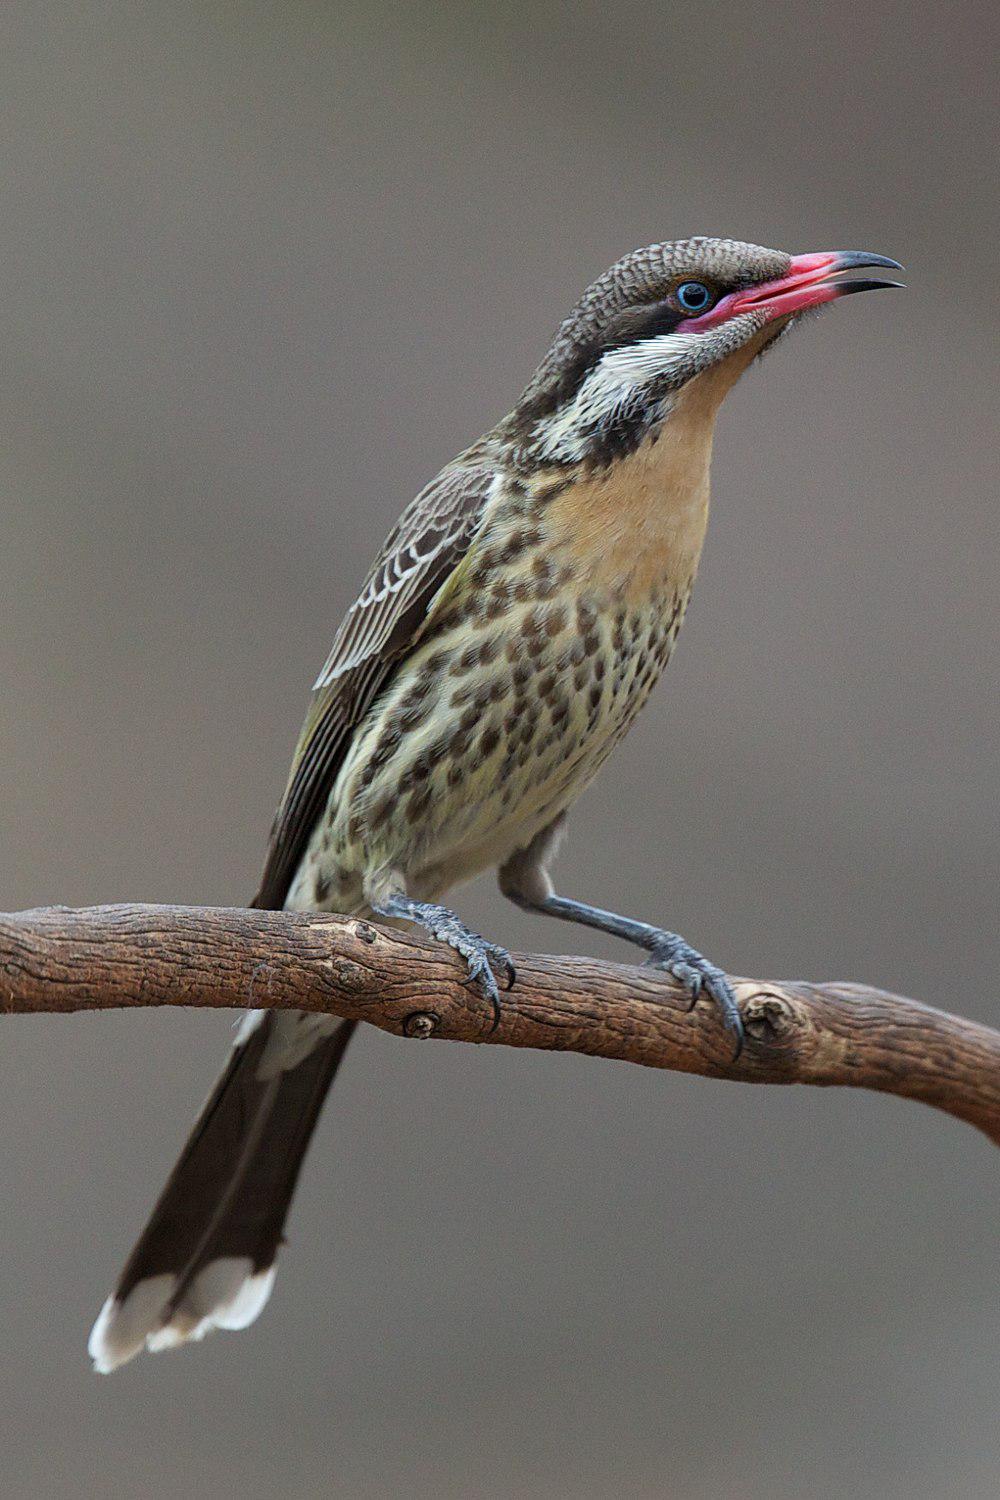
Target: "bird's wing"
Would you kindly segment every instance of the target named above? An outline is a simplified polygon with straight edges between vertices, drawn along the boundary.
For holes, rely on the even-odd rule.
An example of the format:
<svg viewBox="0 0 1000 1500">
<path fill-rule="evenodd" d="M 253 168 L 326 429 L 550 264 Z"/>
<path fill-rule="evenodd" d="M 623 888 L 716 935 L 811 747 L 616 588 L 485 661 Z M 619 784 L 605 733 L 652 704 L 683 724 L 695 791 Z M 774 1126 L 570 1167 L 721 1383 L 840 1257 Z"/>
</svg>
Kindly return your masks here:
<svg viewBox="0 0 1000 1500">
<path fill-rule="evenodd" d="M 287 787 L 274 822 L 261 885 L 253 905 L 268 910 L 282 907 L 317 818 L 321 815 L 354 731 L 398 661 L 422 635 L 435 600 L 480 528 L 496 473 L 492 467 L 466 464 L 448 467 L 410 503 L 391 532 L 340 627 L 326 663 L 314 687 L 313 696 L 295 754 Z"/>
</svg>

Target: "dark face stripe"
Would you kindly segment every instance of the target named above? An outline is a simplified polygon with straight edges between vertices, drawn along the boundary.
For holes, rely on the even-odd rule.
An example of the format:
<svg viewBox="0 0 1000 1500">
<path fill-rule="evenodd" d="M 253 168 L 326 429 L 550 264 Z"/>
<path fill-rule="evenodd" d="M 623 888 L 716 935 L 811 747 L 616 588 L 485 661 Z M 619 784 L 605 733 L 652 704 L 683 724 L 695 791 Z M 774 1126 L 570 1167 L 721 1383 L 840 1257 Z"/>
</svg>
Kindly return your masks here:
<svg viewBox="0 0 1000 1500">
<path fill-rule="evenodd" d="M 556 380 L 517 409 L 516 415 L 526 428 L 555 411 L 573 398 L 586 378 L 605 354 L 674 332 L 686 315 L 666 301 L 627 307 L 611 319 L 608 324 L 582 344 Z"/>
</svg>

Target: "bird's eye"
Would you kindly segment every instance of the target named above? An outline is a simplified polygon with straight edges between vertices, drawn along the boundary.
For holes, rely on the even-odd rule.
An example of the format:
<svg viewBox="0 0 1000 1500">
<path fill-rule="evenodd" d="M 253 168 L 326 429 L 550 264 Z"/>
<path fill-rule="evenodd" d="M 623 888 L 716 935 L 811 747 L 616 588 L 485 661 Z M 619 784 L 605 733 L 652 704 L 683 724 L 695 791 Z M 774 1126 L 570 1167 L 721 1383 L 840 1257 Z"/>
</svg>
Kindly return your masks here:
<svg viewBox="0 0 1000 1500">
<path fill-rule="evenodd" d="M 710 288 L 702 282 L 692 280 L 681 283 L 676 289 L 675 295 L 677 302 L 683 311 L 694 314 L 702 313 L 708 308 L 713 299 L 713 294 Z"/>
</svg>

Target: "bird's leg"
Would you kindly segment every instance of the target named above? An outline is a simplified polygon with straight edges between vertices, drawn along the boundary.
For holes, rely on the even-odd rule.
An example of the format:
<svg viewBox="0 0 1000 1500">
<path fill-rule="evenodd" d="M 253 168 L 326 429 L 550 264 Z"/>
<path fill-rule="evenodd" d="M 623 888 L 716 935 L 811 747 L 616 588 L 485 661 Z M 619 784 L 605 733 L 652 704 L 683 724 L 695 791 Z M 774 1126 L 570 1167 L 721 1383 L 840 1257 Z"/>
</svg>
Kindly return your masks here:
<svg viewBox="0 0 1000 1500">
<path fill-rule="evenodd" d="M 720 1010 L 725 1025 L 736 1036 L 736 1056 L 741 1051 L 744 1035 L 743 1023 L 733 990 L 725 974 L 677 934 L 650 924 L 556 894 L 541 854 L 551 853 L 554 840 L 550 838 L 548 845 L 537 849 L 533 846 L 514 855 L 500 871 L 500 887 L 503 893 L 523 909 L 596 929 L 642 948 L 650 954 L 647 964 L 666 971 L 687 989 L 692 1009 L 703 992 L 709 996 Z"/>
<path fill-rule="evenodd" d="M 733 990 L 725 974 L 676 933 L 552 893 L 537 903 L 516 896 L 512 898 L 525 909 L 594 928 L 645 949 L 650 954 L 647 965 L 665 970 L 687 989 L 692 1009 L 703 990 L 720 1009 L 725 1026 L 736 1036 L 738 1054 L 743 1042 L 743 1023 Z"/>
<path fill-rule="evenodd" d="M 492 1005 L 494 1013 L 493 1030 L 497 1026 L 500 1016 L 500 994 L 494 968 L 503 975 L 508 990 L 512 987 L 515 977 L 515 969 L 509 954 L 505 949 L 486 940 L 471 930 L 450 910 L 442 905 L 417 901 L 398 891 L 392 891 L 369 901 L 373 914 L 411 921 L 459 953 L 466 963 L 468 971 L 468 983 L 475 984 Z"/>
</svg>

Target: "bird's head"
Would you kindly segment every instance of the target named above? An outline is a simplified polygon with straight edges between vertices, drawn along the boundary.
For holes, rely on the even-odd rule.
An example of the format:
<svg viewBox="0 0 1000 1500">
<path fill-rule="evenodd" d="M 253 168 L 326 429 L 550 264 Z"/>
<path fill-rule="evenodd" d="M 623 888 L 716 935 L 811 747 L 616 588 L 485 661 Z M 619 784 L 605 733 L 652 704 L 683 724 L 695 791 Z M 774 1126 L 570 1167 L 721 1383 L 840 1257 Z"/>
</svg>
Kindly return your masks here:
<svg viewBox="0 0 1000 1500">
<path fill-rule="evenodd" d="M 896 261 L 866 252 L 823 252 L 796 256 L 731 239 L 695 238 L 641 248 L 619 260 L 589 287 L 564 323 L 510 418 L 519 453 L 528 464 L 602 465 L 631 450 L 674 410 L 685 388 L 698 379 L 714 408 L 746 367 L 802 314 L 851 293 L 901 284 L 890 280 L 842 280 L 842 273 L 870 267 L 901 269 Z"/>
</svg>

